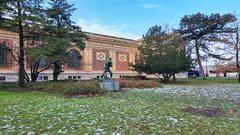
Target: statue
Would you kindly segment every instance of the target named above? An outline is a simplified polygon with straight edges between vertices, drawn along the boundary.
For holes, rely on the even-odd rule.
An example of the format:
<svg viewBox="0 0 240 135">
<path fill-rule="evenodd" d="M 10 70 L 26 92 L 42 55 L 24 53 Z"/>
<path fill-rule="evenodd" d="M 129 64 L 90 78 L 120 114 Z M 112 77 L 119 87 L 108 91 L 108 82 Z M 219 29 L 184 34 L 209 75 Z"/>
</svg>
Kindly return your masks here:
<svg viewBox="0 0 240 135">
<path fill-rule="evenodd" d="M 114 91 L 118 91 L 119 89 L 119 84 L 118 82 L 113 80 L 112 78 L 111 80 L 112 76 L 112 72 L 110 68 L 111 68 L 113 63 L 112 64 L 112 60 L 113 59 L 109 58 L 108 59 L 104 64 L 104 68 L 102 76 L 101 74 L 101 79 L 99 78 L 98 80 L 100 84 L 100 87 L 105 90 L 109 92 Z M 110 77 L 108 77 L 108 72 L 110 75 Z"/>
<path fill-rule="evenodd" d="M 112 72 L 110 68 L 112 67 L 112 60 L 113 59 L 109 58 L 108 59 L 104 64 L 104 69 L 103 73 L 101 77 L 102 78 L 106 79 L 107 77 L 107 72 L 110 73 L 110 78 L 112 78 Z"/>
</svg>

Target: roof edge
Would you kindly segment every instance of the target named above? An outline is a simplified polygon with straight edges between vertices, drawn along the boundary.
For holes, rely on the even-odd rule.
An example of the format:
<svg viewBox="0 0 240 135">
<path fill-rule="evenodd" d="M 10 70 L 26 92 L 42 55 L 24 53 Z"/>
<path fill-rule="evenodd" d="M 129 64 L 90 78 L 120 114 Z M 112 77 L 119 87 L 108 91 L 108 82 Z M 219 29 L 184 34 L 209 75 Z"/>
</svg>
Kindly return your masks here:
<svg viewBox="0 0 240 135">
<path fill-rule="evenodd" d="M 92 32 L 82 31 L 86 34 L 94 35 L 98 36 L 102 36 L 112 38 L 114 38 L 122 40 L 135 41 L 137 40 L 134 39 L 126 38 L 114 36 L 103 34 L 96 33 Z"/>
</svg>

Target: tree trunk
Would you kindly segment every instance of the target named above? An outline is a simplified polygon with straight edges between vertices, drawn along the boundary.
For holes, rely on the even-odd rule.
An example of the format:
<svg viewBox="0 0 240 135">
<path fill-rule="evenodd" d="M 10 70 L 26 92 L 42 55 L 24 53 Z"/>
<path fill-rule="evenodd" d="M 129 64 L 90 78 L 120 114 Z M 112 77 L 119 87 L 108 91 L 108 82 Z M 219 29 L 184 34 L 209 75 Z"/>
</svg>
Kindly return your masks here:
<svg viewBox="0 0 240 135">
<path fill-rule="evenodd" d="M 162 82 L 163 82 L 163 78 L 160 78 L 162 77 L 158 74 L 155 74 L 156 77 Z"/>
<path fill-rule="evenodd" d="M 38 75 L 38 71 L 37 73 L 39 65 L 38 62 L 33 62 L 31 66 L 30 65 L 31 69 L 31 82 L 36 82 Z"/>
<path fill-rule="evenodd" d="M 176 76 L 177 75 L 173 74 L 173 79 L 174 83 L 176 80 Z"/>
<path fill-rule="evenodd" d="M 36 82 L 38 77 L 38 75 L 32 75 L 31 80 L 31 82 Z"/>
<path fill-rule="evenodd" d="M 32 72 L 31 75 L 31 82 L 36 82 L 39 74 L 36 72 Z"/>
<path fill-rule="evenodd" d="M 238 67 L 238 81 L 240 84 L 240 69 Z"/>
<path fill-rule="evenodd" d="M 171 74 L 166 74 L 168 73 L 164 74 L 163 75 L 163 82 L 170 82 Z"/>
<path fill-rule="evenodd" d="M 239 33 L 237 30 L 236 39 L 236 43 L 235 47 L 236 51 L 236 63 L 238 74 L 238 80 L 240 84 L 240 71 L 239 58 L 239 46 L 238 48 L 239 40 Z"/>
<path fill-rule="evenodd" d="M 61 72 L 63 72 L 62 69 L 61 65 L 57 64 L 59 63 L 54 62 L 53 67 L 54 65 L 53 69 L 54 67 L 53 72 L 53 80 L 56 81 L 58 80 L 58 77 Z"/>
<path fill-rule="evenodd" d="M 30 82 L 30 80 L 28 75 L 25 70 L 25 81 Z"/>
<path fill-rule="evenodd" d="M 196 39 L 195 42 L 196 52 L 197 60 L 201 73 L 203 79 L 206 80 L 206 78 L 202 64 L 199 50 L 198 42 Z"/>
<path fill-rule="evenodd" d="M 19 49 L 19 70 L 18 74 L 19 78 L 19 86 L 20 88 L 24 88 L 25 86 L 25 76 L 24 61 L 24 37 L 23 33 L 22 18 L 22 10 L 21 3 L 19 2 L 17 2 L 18 12 L 18 23 L 19 31 L 19 35 L 20 41 L 19 39 L 20 44 Z"/>
</svg>

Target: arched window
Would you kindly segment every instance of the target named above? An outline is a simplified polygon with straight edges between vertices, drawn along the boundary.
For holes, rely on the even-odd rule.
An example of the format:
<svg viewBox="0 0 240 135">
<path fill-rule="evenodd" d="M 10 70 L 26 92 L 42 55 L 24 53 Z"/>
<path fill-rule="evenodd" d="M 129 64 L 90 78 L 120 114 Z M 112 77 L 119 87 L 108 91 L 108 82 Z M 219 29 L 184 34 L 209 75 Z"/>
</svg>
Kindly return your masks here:
<svg viewBox="0 0 240 135">
<path fill-rule="evenodd" d="M 71 49 L 68 53 L 69 53 L 69 58 L 68 67 L 75 68 L 80 68 L 80 64 L 81 56 L 79 51 L 75 49 Z"/>
<path fill-rule="evenodd" d="M 0 67 L 6 66 L 7 62 L 7 50 L 5 45 L 0 44 Z"/>
</svg>

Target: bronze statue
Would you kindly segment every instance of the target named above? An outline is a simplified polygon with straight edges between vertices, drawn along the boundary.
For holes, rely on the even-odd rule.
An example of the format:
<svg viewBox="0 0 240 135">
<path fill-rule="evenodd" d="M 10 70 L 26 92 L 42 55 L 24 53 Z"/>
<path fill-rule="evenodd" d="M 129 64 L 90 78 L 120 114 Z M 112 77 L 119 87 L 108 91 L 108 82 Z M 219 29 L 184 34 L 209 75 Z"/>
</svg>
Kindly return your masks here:
<svg viewBox="0 0 240 135">
<path fill-rule="evenodd" d="M 104 64 L 104 70 L 102 75 L 101 78 L 107 78 L 107 72 L 111 73 L 110 74 L 110 78 L 112 78 L 112 72 L 110 68 L 112 67 L 112 60 L 113 59 L 109 58 L 108 59 Z"/>
</svg>

